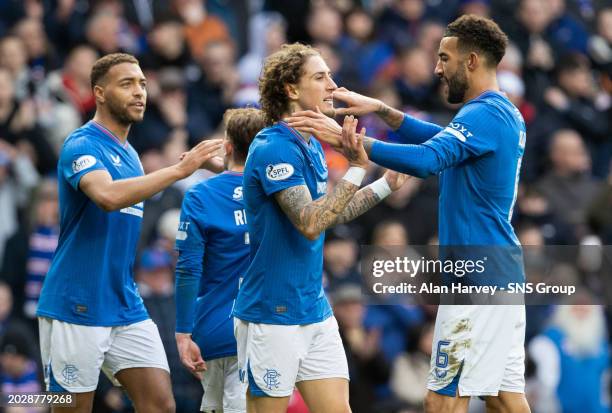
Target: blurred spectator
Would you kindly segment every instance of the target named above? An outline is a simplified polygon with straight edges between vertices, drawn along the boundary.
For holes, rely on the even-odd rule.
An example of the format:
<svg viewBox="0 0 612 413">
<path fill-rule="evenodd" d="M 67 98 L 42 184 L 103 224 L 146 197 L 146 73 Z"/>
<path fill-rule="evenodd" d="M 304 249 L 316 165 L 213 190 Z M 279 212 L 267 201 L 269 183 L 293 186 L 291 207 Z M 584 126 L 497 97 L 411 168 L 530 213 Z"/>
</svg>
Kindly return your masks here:
<svg viewBox="0 0 612 413">
<path fill-rule="evenodd" d="M 31 95 L 33 87 L 31 83 L 30 70 L 28 66 L 28 59 L 24 43 L 18 36 L 7 36 L 0 39 L 0 67 L 7 69 L 13 82 L 13 92 L 17 100 L 23 100 Z"/>
<path fill-rule="evenodd" d="M 375 38 L 375 22 L 373 17 L 369 15 L 362 8 L 355 8 L 349 12 L 345 19 L 345 35 L 340 38 L 339 51 L 342 59 L 341 76 L 344 86 L 350 89 L 361 90 L 365 91 L 374 81 L 389 81 L 394 72 L 394 59 L 393 52 L 390 45 Z M 356 60 L 354 56 L 360 56 Z"/>
<path fill-rule="evenodd" d="M 4 336 L 5 332 L 13 320 L 14 318 L 12 313 L 13 311 L 13 296 L 10 285 L 0 279 L 0 338 Z"/>
<path fill-rule="evenodd" d="M 33 201 L 33 226 L 29 238 L 29 245 L 25 273 L 25 300 L 23 312 L 26 317 L 35 320 L 38 301 L 44 280 L 52 261 L 58 243 L 59 233 L 58 196 L 57 183 L 56 179 L 44 179 L 39 187 Z"/>
<path fill-rule="evenodd" d="M 369 136 L 376 136 L 378 139 L 395 142 L 398 138 L 385 122 L 377 115 L 373 113 L 370 113 L 359 118 L 360 127 L 365 127 Z M 392 82 L 379 81 L 375 83 L 370 87 L 368 95 L 374 98 L 382 101 L 386 104 L 392 107 L 401 108 L 402 106 L 401 100 L 397 89 Z M 419 116 L 415 113 L 410 113 L 414 116 Z"/>
<path fill-rule="evenodd" d="M 362 301 L 361 288 L 357 285 L 346 284 L 340 287 L 333 293 L 332 298 L 334 313 L 337 320 L 347 359 L 351 379 L 349 383 L 349 397 L 351 408 L 354 413 L 370 413 L 375 411 L 375 390 L 376 386 L 387 382 L 390 374 L 390 367 L 383 355 L 380 345 L 380 331 L 374 329 L 366 330 L 363 323 L 365 309 Z"/>
<path fill-rule="evenodd" d="M 417 45 L 422 49 L 428 53 L 428 55 L 433 62 L 437 61 L 439 44 L 443 36 L 445 29 L 445 25 L 437 21 L 430 20 L 423 23 L 417 39 Z"/>
<path fill-rule="evenodd" d="M 51 42 L 57 46 L 56 52 L 60 58 L 64 58 L 69 50 L 84 40 L 87 15 L 90 11 L 90 0 L 51 0 L 42 2 L 45 7 L 44 22 L 46 32 Z"/>
<path fill-rule="evenodd" d="M 4 141 L 0 140 L 0 262 L 2 262 L 6 240 L 16 232 L 19 224 L 18 215 L 20 209 L 25 207 L 28 201 L 32 190 L 38 183 L 39 177 L 28 156 L 19 148 L 12 145 Z"/>
<path fill-rule="evenodd" d="M 240 85 L 239 75 L 235 67 L 235 51 L 233 45 L 229 42 L 219 42 L 209 42 L 198 60 L 202 73 L 198 80 L 188 85 L 188 105 L 192 110 L 189 116 L 196 117 L 196 121 L 207 124 L 214 129 L 221 123 L 225 110 L 232 106 L 234 96 Z M 199 132 L 205 134 L 211 131 L 209 130 Z"/>
<path fill-rule="evenodd" d="M 201 385 L 182 365 L 179 358 L 174 336 L 175 328 L 175 312 L 173 258 L 167 250 L 151 248 L 143 251 L 140 258 L 137 275 L 138 288 L 151 319 L 157 324 L 166 353 L 170 369 L 172 373 L 171 377 L 177 412 L 194 412 L 199 410 L 201 396 Z"/>
<path fill-rule="evenodd" d="M 21 392 L 28 393 L 41 393 L 42 387 L 39 378 L 38 366 L 35 358 L 36 347 L 35 342 L 29 331 L 21 326 L 13 325 L 6 330 L 0 340 L 0 393 L 5 394 L 13 394 Z M 15 412 L 33 413 L 46 411 L 46 407 L 27 407 L 20 409 L 14 409 L 10 407 L 5 410 L 8 413 Z"/>
<path fill-rule="evenodd" d="M 390 5 L 383 12 L 379 18 L 377 24 L 379 31 L 379 38 L 389 43 L 397 50 L 410 46 L 414 42 L 418 35 L 426 16 L 426 5 L 424 0 L 392 0 Z"/>
<path fill-rule="evenodd" d="M 49 73 L 45 81 L 38 89 L 36 97 L 39 111 L 39 121 L 44 130 L 46 136 L 58 154 L 65 139 L 73 130 L 90 119 L 95 111 L 95 101 L 89 77 L 92 67 L 98 56 L 94 49 L 88 46 L 79 46 L 71 51 L 65 61 L 62 69 Z"/>
<path fill-rule="evenodd" d="M 205 2 L 201 0 L 173 0 L 172 4 L 176 13 L 180 16 L 184 24 L 185 35 L 191 51 L 192 56 L 198 60 L 203 59 L 203 54 L 211 43 L 224 42 L 231 42 L 228 30 L 225 24 L 222 20 L 215 16 L 208 14 L 205 6 Z"/>
<path fill-rule="evenodd" d="M 105 55 L 111 53 L 122 51 L 127 51 L 121 43 L 121 21 L 120 17 L 110 12 L 98 12 L 89 18 L 86 25 L 86 37 L 89 44 L 95 48 L 100 55 Z"/>
<path fill-rule="evenodd" d="M 249 52 L 241 58 L 238 64 L 238 69 L 240 76 L 241 83 L 244 85 L 251 85 L 257 88 L 258 81 L 262 66 L 263 61 L 266 57 L 280 49 L 281 45 L 286 43 L 286 23 L 280 14 L 272 12 L 267 12 L 254 15 L 249 22 L 250 35 L 249 36 Z"/>
<path fill-rule="evenodd" d="M 311 9 L 310 13 L 307 17 L 306 24 L 311 43 L 322 43 L 332 47 L 337 47 L 343 32 L 343 23 L 340 13 L 335 9 L 326 5 L 319 5 Z"/>
<path fill-rule="evenodd" d="M 22 102 L 18 101 L 14 90 L 10 72 L 0 66 L 0 139 L 12 145 L 19 146 L 20 154 L 27 155 L 40 172 L 44 173 L 56 170 L 57 155 L 37 124 L 35 103 L 31 98 Z"/>
<path fill-rule="evenodd" d="M 189 111 L 188 100 L 184 75 L 179 68 L 168 67 L 158 71 L 156 81 L 159 87 L 159 94 L 148 97 L 147 108 L 143 121 L 132 126 L 129 139 L 131 143 L 138 152 L 142 153 L 152 149 L 163 151 L 166 146 L 174 142 L 180 144 L 193 146 L 199 142 L 205 134 L 217 125 L 209 122 L 209 116 L 202 116 L 193 109 Z M 179 153 L 188 149 L 184 148 Z"/>
<path fill-rule="evenodd" d="M 609 374 L 610 361 L 604 315 L 601 307 L 595 306 L 589 298 L 582 296 L 565 305 L 557 307 L 552 319 L 550 327 L 533 339 L 529 345 L 529 353 L 536 365 L 536 375 L 542 385 L 543 391 L 539 396 L 533 411 L 551 412 L 558 411 L 553 407 L 558 405 L 563 413 L 602 413 L 609 412 L 608 398 L 605 379 Z"/>
<path fill-rule="evenodd" d="M 544 97 L 546 102 L 553 111 L 545 120 L 551 125 L 576 129 L 585 139 L 590 149 L 593 160 L 593 173 L 600 178 L 606 177 L 610 156 L 612 152 L 612 144 L 610 140 L 609 97 L 606 102 L 601 100 L 588 60 L 585 56 L 579 54 L 565 55 L 559 62 L 556 70 L 558 87 L 553 87 L 546 90 Z"/>
<path fill-rule="evenodd" d="M 65 103 L 69 104 L 78 115 L 80 123 L 84 123 L 92 117 L 95 110 L 95 102 L 90 81 L 90 73 L 94 63 L 99 57 L 95 50 L 88 46 L 83 45 L 75 48 L 70 52 L 66 59 L 62 70 L 50 73 L 45 84 L 51 97 Z M 79 125 L 70 128 L 75 129 Z"/>
<path fill-rule="evenodd" d="M 180 209 L 182 204 L 183 194 L 176 186 L 171 186 L 156 194 L 144 202 L 144 214 L 141 227 L 141 232 L 138 250 L 142 250 L 145 246 L 150 245 L 158 238 L 156 227 L 161 217 L 166 211 L 174 209 Z M 145 174 L 150 173 L 165 167 L 171 164 L 161 151 L 157 149 L 151 149 L 141 154 L 141 160 Z"/>
<path fill-rule="evenodd" d="M 589 155 L 581 137 L 576 131 L 565 129 L 557 132 L 553 135 L 550 146 L 551 170 L 535 184 L 539 192 L 546 198 L 553 214 L 561 221 L 572 226 L 575 237 L 579 240 L 588 232 L 586 225 L 586 210 L 602 186 L 589 175 L 591 163 Z"/>
<path fill-rule="evenodd" d="M 371 242 L 374 229 L 380 222 L 381 218 L 401 222 L 408 232 L 409 236 L 409 242 L 415 245 L 425 245 L 430 238 L 437 232 L 437 180 L 431 179 L 424 181 L 417 179 L 411 179 L 401 188 L 392 194 L 383 201 L 357 219 L 356 224 L 363 228 L 363 235 L 362 242 Z"/>
<path fill-rule="evenodd" d="M 43 22 L 38 18 L 27 18 L 18 22 L 14 29 L 15 34 L 22 40 L 27 54 L 28 62 L 33 74 L 34 81 L 37 83 L 43 82 L 45 76 L 48 72 L 57 68 L 58 64 L 57 57 L 54 51 L 54 46 L 48 40 L 44 29 Z"/>
<path fill-rule="evenodd" d="M 551 15 L 551 23 L 547 29 L 553 40 L 560 48 L 561 53 L 564 53 L 573 51 L 583 53 L 587 53 L 587 44 L 589 35 L 587 31 L 580 21 L 576 19 L 567 12 L 566 7 L 566 0 L 547 0 Z"/>
<path fill-rule="evenodd" d="M 285 0 L 265 0 L 263 8 L 264 11 L 274 11 L 280 13 L 287 23 L 287 38 L 290 43 L 298 41 L 301 42 L 309 42 L 309 37 L 306 28 L 307 22 L 304 17 L 309 15 L 313 2 L 310 0 L 292 0 L 290 3 Z"/>
<path fill-rule="evenodd" d="M 354 239 L 351 235 L 350 230 L 347 226 L 340 226 L 329 230 L 326 234 L 326 242 L 324 246 L 324 271 L 328 284 L 328 289 L 332 291 L 344 284 L 348 283 L 355 284 L 360 282 L 360 275 L 357 269 L 358 246 Z"/>
<path fill-rule="evenodd" d="M 612 211 L 612 169 L 611 167 L 607 181 L 601 192 L 595 198 L 589 209 L 589 222 L 593 230 L 599 235 L 602 240 L 604 245 L 612 245 L 612 214 L 609 212 Z"/>
<path fill-rule="evenodd" d="M 123 12 L 127 21 L 130 25 L 137 26 L 140 32 L 147 32 L 151 30 L 155 22 L 162 20 L 171 13 L 171 0 L 160 0 L 143 2 L 139 0 L 122 0 Z"/>
<path fill-rule="evenodd" d="M 391 379 L 391 387 L 395 396 L 407 404 L 407 407 L 416 408 L 420 408 L 422 405 L 427 392 L 426 385 L 430 369 L 430 362 L 433 343 L 433 324 L 428 322 L 421 325 L 417 325 L 408 331 L 407 344 L 406 350 L 399 356 L 393 364 Z"/>
<path fill-rule="evenodd" d="M 149 50 L 139 58 L 140 63 L 143 70 L 158 70 L 164 67 L 170 66 L 182 69 L 193 63 L 191 55 L 187 44 L 183 27 L 180 20 L 170 17 L 157 21 L 147 36 Z"/>
<path fill-rule="evenodd" d="M 165 210 L 160 217 L 156 228 L 158 237 L 155 243 L 156 247 L 166 251 L 173 256 L 176 252 L 174 248 L 177 230 L 178 230 L 180 219 L 180 208 Z"/>
<path fill-rule="evenodd" d="M 545 31 L 553 18 L 545 0 L 521 0 L 517 15 L 518 24 L 514 30 L 509 33 L 514 42 L 521 51 L 524 58 L 524 79 L 527 85 L 528 100 L 539 103 L 544 89 L 549 85 L 548 72 L 554 68 L 556 56 L 555 51 L 555 45 Z"/>
<path fill-rule="evenodd" d="M 433 108 L 437 102 L 435 91 L 437 83 L 433 75 L 434 62 L 430 61 L 430 55 L 423 49 L 416 47 L 411 47 L 401 51 L 398 59 L 399 75 L 395 85 L 404 106 L 417 107 L 425 110 Z"/>
<path fill-rule="evenodd" d="M 372 245 L 381 246 L 393 246 L 404 247 L 408 245 L 409 243 L 408 235 L 404 226 L 399 221 L 383 221 L 375 227 L 372 236 Z"/>
<path fill-rule="evenodd" d="M 413 305 L 407 296 L 387 296 L 377 295 L 370 298 L 365 317 L 365 325 L 379 331 L 381 336 L 381 348 L 387 361 L 392 362 L 406 347 L 406 331 L 422 322 L 423 315 L 420 309 Z M 371 244 L 380 247 L 394 247 L 390 249 L 391 259 L 401 255 L 415 259 L 419 259 L 409 245 L 409 237 L 404 226 L 399 221 L 387 220 L 379 223 L 373 230 Z M 370 274 L 363 274 L 365 287 L 371 291 L 371 282 L 377 279 Z"/>
<path fill-rule="evenodd" d="M 597 23 L 597 31 L 589 40 L 588 46 L 589 54 L 599 67 L 610 72 L 612 69 L 612 7 L 603 8 L 598 14 Z"/>
</svg>

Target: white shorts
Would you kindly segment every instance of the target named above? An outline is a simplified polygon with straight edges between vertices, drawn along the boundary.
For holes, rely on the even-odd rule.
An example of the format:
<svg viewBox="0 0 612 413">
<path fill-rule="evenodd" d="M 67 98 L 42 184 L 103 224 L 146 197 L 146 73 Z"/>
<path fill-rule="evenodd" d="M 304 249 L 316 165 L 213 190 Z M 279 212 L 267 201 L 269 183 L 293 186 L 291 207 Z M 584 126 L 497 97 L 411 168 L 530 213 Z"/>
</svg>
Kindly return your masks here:
<svg viewBox="0 0 612 413">
<path fill-rule="evenodd" d="M 438 309 L 435 327 L 429 378 L 427 388 L 439 394 L 454 397 L 457 393 L 461 396 L 497 396 L 499 391 L 524 393 L 525 381 L 524 377 L 525 363 L 524 341 L 525 337 L 525 306 L 519 305 L 441 305 Z"/>
<path fill-rule="evenodd" d="M 247 383 L 240 380 L 237 356 L 230 356 L 206 361 L 207 369 L 203 374 L 202 383 L 204 393 L 200 410 L 204 412 L 246 413 L 246 395 Z"/>
<path fill-rule="evenodd" d="M 126 326 L 104 327 L 78 325 L 39 316 L 39 327 L 42 363 L 44 367 L 47 391 L 67 391 L 77 393 L 88 392 L 96 389 L 101 369 L 117 387 L 121 384 L 113 376 L 123 369 L 139 367 L 150 367 L 163 369 L 169 372 L 168 362 L 156 324 L 149 319 Z"/>
<path fill-rule="evenodd" d="M 253 323 L 234 318 L 234 324 L 241 380 L 247 382 L 251 394 L 260 397 L 286 397 L 292 395 L 296 382 L 330 378 L 342 378 L 349 380 L 347 360 L 339 333 L 336 319 L 332 316 L 322 322 L 304 325 L 280 325 Z"/>
</svg>

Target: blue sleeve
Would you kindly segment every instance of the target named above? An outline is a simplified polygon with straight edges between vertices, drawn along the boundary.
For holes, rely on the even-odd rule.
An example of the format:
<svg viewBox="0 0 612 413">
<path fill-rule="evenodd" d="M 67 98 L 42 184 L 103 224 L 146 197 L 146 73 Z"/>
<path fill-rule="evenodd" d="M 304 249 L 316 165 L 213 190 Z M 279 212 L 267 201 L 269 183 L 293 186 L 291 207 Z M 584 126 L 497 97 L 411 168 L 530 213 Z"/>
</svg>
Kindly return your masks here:
<svg viewBox="0 0 612 413">
<path fill-rule="evenodd" d="M 59 162 L 60 172 L 74 189 L 78 191 L 79 182 L 83 176 L 92 171 L 101 169 L 106 170 L 106 168 L 102 161 L 101 150 L 84 137 L 70 140 L 64 146 L 61 153 Z"/>
<path fill-rule="evenodd" d="M 304 155 L 294 142 L 282 142 L 284 145 L 272 145 L 267 147 L 257 154 L 256 172 L 259 177 L 266 195 L 270 195 L 293 186 L 306 185 L 303 174 L 303 169 L 305 165 Z"/>
<path fill-rule="evenodd" d="M 373 145 L 369 156 L 370 160 L 381 166 L 403 173 L 421 178 L 437 173 L 440 169 L 440 163 L 434 151 L 424 145 L 396 144 L 387 143 L 376 141 Z"/>
<path fill-rule="evenodd" d="M 441 162 L 441 170 L 454 166 L 470 158 L 480 157 L 497 150 L 499 133 L 500 124 L 499 117 L 488 104 L 480 102 L 473 102 L 464 106 L 447 127 L 431 139 L 422 144 L 435 151 Z"/>
<path fill-rule="evenodd" d="M 193 328 L 195 314 L 196 300 L 203 269 L 202 264 L 205 251 L 206 239 L 204 224 L 206 215 L 202 204 L 194 192 L 188 191 L 183 201 L 179 229 L 177 233 L 175 248 L 178 252 L 178 257 L 175 276 L 176 320 L 176 332 L 183 333 L 191 333 Z"/>
<path fill-rule="evenodd" d="M 420 120 L 404 113 L 404 118 L 399 128 L 395 131 L 395 135 L 401 139 L 400 143 L 413 144 L 420 144 L 430 139 L 442 130 L 443 128 L 436 124 Z"/>
<path fill-rule="evenodd" d="M 442 130 L 432 138 L 419 145 L 403 145 L 375 142 L 372 147 L 370 158 L 373 162 L 385 167 L 415 176 L 423 178 L 454 166 L 470 158 L 482 156 L 495 151 L 498 143 L 494 134 L 490 134 L 491 127 L 497 123 L 490 108 L 486 104 L 473 103 L 465 106 L 447 127 Z"/>
</svg>

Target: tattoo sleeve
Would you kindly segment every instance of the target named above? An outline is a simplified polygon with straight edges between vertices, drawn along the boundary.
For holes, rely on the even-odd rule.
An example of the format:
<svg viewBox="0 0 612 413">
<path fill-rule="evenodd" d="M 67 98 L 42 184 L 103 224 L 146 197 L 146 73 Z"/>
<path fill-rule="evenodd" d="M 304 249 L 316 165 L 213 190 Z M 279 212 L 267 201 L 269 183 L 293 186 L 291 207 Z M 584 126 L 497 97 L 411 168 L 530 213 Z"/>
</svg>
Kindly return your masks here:
<svg viewBox="0 0 612 413">
<path fill-rule="evenodd" d="M 340 224 L 349 222 L 369 210 L 382 200 L 376 195 L 372 189 L 367 186 L 358 191 L 341 214 L 337 217 L 336 224 Z"/>
<path fill-rule="evenodd" d="M 391 129 L 396 130 L 400 127 L 402 123 L 404 118 L 404 114 L 400 111 L 389 106 L 384 103 L 376 113 Z"/>
<path fill-rule="evenodd" d="M 335 224 L 339 216 L 344 210 L 360 187 L 341 179 L 335 187 L 333 192 L 313 201 L 309 192 L 308 188 L 304 185 L 297 186 L 286 189 L 277 193 L 275 197 L 281 208 L 297 229 L 308 238 L 316 238 L 323 231 Z"/>
</svg>

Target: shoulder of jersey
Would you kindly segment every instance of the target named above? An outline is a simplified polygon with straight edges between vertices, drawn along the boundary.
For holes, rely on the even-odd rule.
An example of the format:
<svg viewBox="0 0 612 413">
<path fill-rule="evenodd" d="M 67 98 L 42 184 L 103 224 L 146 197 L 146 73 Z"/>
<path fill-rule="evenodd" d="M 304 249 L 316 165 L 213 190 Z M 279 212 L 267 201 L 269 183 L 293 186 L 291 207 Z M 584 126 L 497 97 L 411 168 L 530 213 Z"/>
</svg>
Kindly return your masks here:
<svg viewBox="0 0 612 413">
<path fill-rule="evenodd" d="M 295 144 L 293 139 L 291 133 L 277 125 L 273 125 L 259 132 L 256 138 L 254 150 L 258 151 L 273 150 L 278 145 L 282 145 L 283 148 L 286 148 L 290 145 Z"/>
<path fill-rule="evenodd" d="M 92 139 L 93 134 L 90 129 L 84 129 L 84 126 L 73 131 L 65 140 L 62 146 L 64 147 L 68 145 L 81 145 L 85 144 L 90 145 L 97 144 L 97 141 Z"/>
</svg>

